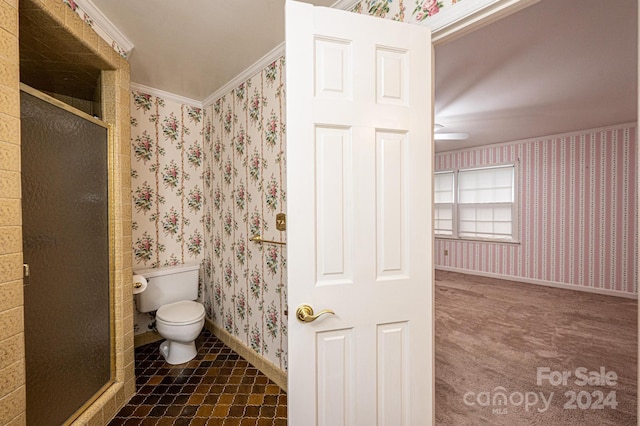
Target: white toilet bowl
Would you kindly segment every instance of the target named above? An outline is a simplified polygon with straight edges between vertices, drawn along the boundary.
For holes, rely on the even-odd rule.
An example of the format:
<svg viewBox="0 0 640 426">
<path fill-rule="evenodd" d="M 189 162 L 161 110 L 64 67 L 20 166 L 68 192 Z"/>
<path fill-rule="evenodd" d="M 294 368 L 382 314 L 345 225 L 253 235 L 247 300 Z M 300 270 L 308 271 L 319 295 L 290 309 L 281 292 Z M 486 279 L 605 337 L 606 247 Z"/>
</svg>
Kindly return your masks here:
<svg viewBox="0 0 640 426">
<path fill-rule="evenodd" d="M 195 342 L 203 327 L 204 323 L 205 311 L 203 305 L 197 302 L 186 300 L 162 305 L 157 311 L 156 316 L 156 327 L 159 334 L 166 339 L 160 346 L 160 351 L 168 364 L 180 364 L 188 361 L 194 358 L 197 353 Z"/>
</svg>

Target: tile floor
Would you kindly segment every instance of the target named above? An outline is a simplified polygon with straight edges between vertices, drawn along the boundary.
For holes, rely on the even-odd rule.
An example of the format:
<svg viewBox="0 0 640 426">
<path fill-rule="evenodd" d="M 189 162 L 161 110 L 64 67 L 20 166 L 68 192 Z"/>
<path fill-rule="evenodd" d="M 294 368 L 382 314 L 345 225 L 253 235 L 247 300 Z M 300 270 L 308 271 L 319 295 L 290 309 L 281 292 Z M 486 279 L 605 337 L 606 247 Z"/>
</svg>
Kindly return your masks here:
<svg viewBox="0 0 640 426">
<path fill-rule="evenodd" d="M 286 426 L 287 394 L 245 360 L 205 329 L 197 341 L 198 353 L 195 359 L 187 363 L 174 366 L 165 363 L 158 350 L 159 342 L 146 345 L 136 349 L 136 365 L 137 393 L 126 406 L 122 408 L 109 425 L 201 425 L 238 426 Z"/>
</svg>

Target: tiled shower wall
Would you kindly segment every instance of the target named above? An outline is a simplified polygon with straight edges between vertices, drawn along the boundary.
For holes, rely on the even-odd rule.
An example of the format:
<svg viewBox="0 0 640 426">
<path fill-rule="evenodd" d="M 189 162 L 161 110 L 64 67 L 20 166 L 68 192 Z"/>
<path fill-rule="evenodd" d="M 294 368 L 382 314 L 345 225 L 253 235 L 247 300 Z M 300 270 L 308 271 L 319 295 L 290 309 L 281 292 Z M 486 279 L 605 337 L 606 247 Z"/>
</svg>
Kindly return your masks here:
<svg viewBox="0 0 640 426">
<path fill-rule="evenodd" d="M 519 230 L 520 244 L 487 243 L 436 238 L 435 251 L 435 265 L 473 272 L 496 274 L 547 283 L 608 290 L 628 294 L 637 294 L 638 224 L 637 200 L 638 192 L 636 126 L 620 126 L 601 130 L 588 130 L 561 137 L 544 137 L 529 141 L 435 155 L 436 171 L 509 163 L 517 164 L 517 188 L 520 225 Z"/>
<path fill-rule="evenodd" d="M 203 208 L 203 167 L 204 113 L 201 109 L 137 91 L 131 91 L 131 162 L 133 225 L 133 260 L 134 270 L 179 264 L 186 262 L 202 260 L 204 247 Z M 150 331 L 153 327 L 154 315 L 137 312 L 134 330 L 136 334 Z"/>
<path fill-rule="evenodd" d="M 123 118 L 128 117 L 128 101 L 129 65 L 62 3 L 54 1 L 44 2 L 24 1 L 0 1 L 0 35 L 3 42 L 0 48 L 0 125 L 3 130 L 0 139 L 0 330 L 0 378 L 0 425 L 25 425 L 25 412 L 24 337 L 22 275 L 20 158 L 19 70 L 18 25 L 24 19 L 37 20 L 45 30 L 38 34 L 52 40 L 63 39 L 78 52 L 89 50 L 81 60 L 75 59 L 78 64 L 95 59 L 108 62 L 110 71 L 103 72 L 103 95 L 104 119 L 112 125 L 112 138 L 114 146 L 112 167 L 113 177 L 113 258 L 114 266 L 113 287 L 114 301 L 115 383 L 100 396 L 73 424 L 105 424 L 135 392 L 132 322 L 131 287 L 123 285 L 126 276 L 131 277 L 130 248 L 130 212 L 127 203 L 122 201 L 129 194 L 129 148 L 127 143 L 120 143 L 129 139 L 129 127 Z M 19 19 L 18 7 L 23 15 Z M 68 53 L 61 49 L 62 56 Z"/>
<path fill-rule="evenodd" d="M 0 424 L 25 424 L 25 369 L 23 306 L 21 209 L 20 172 L 20 102 L 19 85 L 18 14 L 17 2 L 0 2 L 0 13 L 3 18 L 0 22 L 0 34 L 3 41 L 0 51 L 0 62 L 2 66 L 0 74 L 0 125 L 3 130 L 0 135 L 0 376 L 4 384 L 0 387 Z"/>
</svg>

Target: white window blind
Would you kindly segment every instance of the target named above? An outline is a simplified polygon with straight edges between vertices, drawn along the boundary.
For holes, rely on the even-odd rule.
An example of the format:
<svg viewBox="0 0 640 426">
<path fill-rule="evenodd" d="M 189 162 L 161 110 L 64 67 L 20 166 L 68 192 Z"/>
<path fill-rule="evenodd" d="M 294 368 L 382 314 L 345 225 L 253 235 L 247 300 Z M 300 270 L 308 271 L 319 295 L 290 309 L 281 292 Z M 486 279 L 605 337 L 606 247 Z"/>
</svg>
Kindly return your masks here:
<svg viewBox="0 0 640 426">
<path fill-rule="evenodd" d="M 513 237 L 515 212 L 514 193 L 514 165 L 458 171 L 458 237 L 465 238 L 473 238 L 512 241 Z"/>
<path fill-rule="evenodd" d="M 441 172 L 435 174 L 434 183 L 434 201 L 435 205 L 434 212 L 434 233 L 437 235 L 453 236 L 454 214 L 454 172 Z"/>
</svg>

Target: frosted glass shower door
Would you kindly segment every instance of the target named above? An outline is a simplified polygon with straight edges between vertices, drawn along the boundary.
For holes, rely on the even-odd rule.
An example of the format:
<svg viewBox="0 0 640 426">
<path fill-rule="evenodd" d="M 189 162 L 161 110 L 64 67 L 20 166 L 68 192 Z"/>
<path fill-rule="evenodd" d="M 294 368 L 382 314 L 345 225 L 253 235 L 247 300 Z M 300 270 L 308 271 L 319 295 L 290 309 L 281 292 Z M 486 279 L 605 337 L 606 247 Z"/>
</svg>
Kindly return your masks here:
<svg viewBox="0 0 640 426">
<path fill-rule="evenodd" d="M 87 402 L 92 401 L 112 380 L 112 361 L 108 179 L 108 129 L 99 121 L 60 105 L 26 86 L 21 93 L 21 138 L 23 237 L 24 262 L 29 265 L 29 274 L 25 279 L 25 325 L 27 425 L 59 425 L 79 414 Z"/>
</svg>

